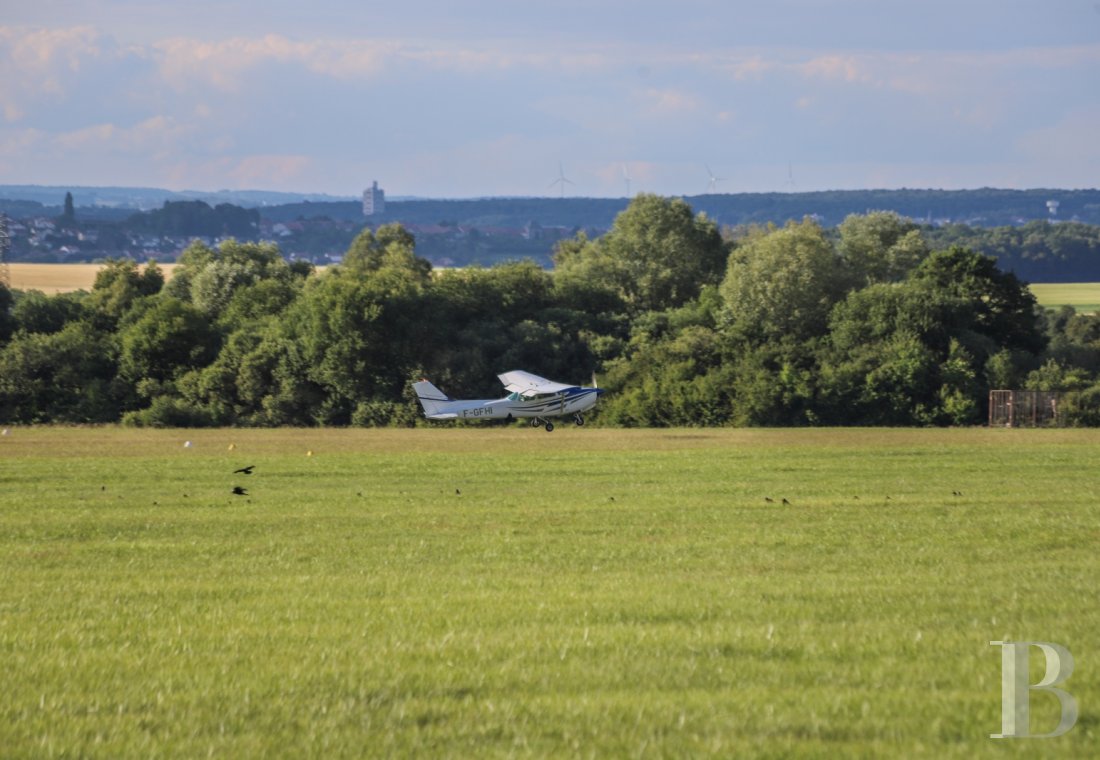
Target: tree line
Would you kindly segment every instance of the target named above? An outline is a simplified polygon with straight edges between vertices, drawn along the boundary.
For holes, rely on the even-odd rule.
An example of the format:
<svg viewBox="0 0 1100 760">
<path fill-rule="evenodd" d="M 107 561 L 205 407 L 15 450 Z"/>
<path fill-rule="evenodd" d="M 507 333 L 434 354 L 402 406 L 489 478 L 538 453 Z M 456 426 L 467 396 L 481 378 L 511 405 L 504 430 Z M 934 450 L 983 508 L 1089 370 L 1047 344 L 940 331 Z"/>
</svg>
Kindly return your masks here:
<svg viewBox="0 0 1100 760">
<path fill-rule="evenodd" d="M 1019 278 L 999 268 L 993 259 L 960 244 L 934 249 L 921 228 L 891 212 L 851 215 L 833 232 L 810 220 L 725 230 L 682 200 L 640 194 L 616 217 L 609 232 L 594 240 L 581 234 L 557 244 L 552 272 L 525 260 L 484 268 L 433 271 L 404 227 L 392 224 L 358 234 L 340 264 L 319 272 L 306 262 L 287 262 L 273 243 L 228 241 L 214 248 L 197 242 L 186 250 L 169 282 L 155 265 L 112 260 L 100 271 L 90 292 L 56 295 L 0 289 L 0 418 L 5 424 L 111 422 L 151 426 L 414 425 L 421 417 L 409 383 L 425 376 L 455 396 L 497 396 L 496 373 L 519 367 L 558 380 L 582 383 L 596 373 L 605 393 L 593 422 L 623 426 L 720 425 L 965 425 L 982 423 L 991 387 L 1067 390 L 1066 419 L 1072 424 L 1100 424 L 1100 317 L 1065 310 L 1044 313 Z"/>
</svg>

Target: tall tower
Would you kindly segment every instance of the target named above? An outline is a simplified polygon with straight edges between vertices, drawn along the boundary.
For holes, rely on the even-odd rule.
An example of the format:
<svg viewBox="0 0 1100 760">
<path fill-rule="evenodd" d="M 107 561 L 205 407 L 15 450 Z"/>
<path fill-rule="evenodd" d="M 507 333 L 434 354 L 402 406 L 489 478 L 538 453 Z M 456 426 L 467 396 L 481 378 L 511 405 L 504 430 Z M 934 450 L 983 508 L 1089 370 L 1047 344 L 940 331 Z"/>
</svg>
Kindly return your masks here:
<svg viewBox="0 0 1100 760">
<path fill-rule="evenodd" d="M 369 216 L 380 215 L 384 213 L 385 205 L 385 201 L 384 190 L 378 187 L 378 182 L 374 181 L 371 188 L 366 189 L 363 194 L 362 208 L 364 216 Z"/>
<path fill-rule="evenodd" d="M 0 284 L 10 289 L 11 285 L 10 272 L 8 253 L 10 246 L 10 241 L 7 216 L 3 213 L 0 213 Z"/>
</svg>

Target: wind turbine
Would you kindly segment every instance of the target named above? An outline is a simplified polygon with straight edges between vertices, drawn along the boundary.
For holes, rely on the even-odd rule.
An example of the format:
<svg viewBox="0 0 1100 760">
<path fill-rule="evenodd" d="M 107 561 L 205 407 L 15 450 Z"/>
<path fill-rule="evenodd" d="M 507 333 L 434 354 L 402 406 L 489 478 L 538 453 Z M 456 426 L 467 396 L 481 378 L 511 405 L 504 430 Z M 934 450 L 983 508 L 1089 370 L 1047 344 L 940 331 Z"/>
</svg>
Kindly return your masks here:
<svg viewBox="0 0 1100 760">
<path fill-rule="evenodd" d="M 788 161 L 788 174 L 786 182 L 786 187 L 789 192 L 793 192 L 795 188 L 795 180 L 794 180 L 792 164 Z"/>
<path fill-rule="evenodd" d="M 562 164 L 559 160 L 559 174 L 558 178 L 551 182 L 548 187 L 552 188 L 556 185 L 560 185 L 561 197 L 564 198 L 565 184 L 576 184 L 565 177 Z"/>
<path fill-rule="evenodd" d="M 628 172 L 627 164 L 626 166 L 625 162 L 622 166 L 622 177 L 625 183 L 626 187 L 626 195 L 628 199 L 632 197 L 630 192 L 631 188 L 631 183 L 632 179 Z"/>
<path fill-rule="evenodd" d="M 708 174 L 709 180 L 707 188 L 707 193 L 712 193 L 716 192 L 718 182 L 722 181 L 726 178 L 717 177 L 710 169 L 708 165 L 704 164 Z"/>
</svg>

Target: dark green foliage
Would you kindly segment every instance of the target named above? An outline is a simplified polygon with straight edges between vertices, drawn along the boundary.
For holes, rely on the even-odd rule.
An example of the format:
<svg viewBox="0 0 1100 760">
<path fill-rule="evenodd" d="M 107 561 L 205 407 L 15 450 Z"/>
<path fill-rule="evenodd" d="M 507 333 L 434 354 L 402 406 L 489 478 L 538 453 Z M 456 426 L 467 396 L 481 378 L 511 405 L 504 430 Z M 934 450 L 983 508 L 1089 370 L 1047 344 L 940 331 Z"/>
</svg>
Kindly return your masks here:
<svg viewBox="0 0 1100 760">
<path fill-rule="evenodd" d="M 1065 424 L 1074 427 L 1100 427 L 1100 383 L 1095 383 L 1087 388 L 1065 394 L 1060 410 L 1060 415 Z"/>
<path fill-rule="evenodd" d="M 211 427 L 219 424 L 218 418 L 207 410 L 181 399 L 165 396 L 157 396 L 148 408 L 127 413 L 122 417 L 122 424 L 135 427 L 153 427 L 157 428 L 174 427 L 190 428 L 199 427 Z"/>
<path fill-rule="evenodd" d="M 1070 222 L 1053 224 L 1048 221 L 1033 221 L 1020 226 L 1005 226 L 990 228 L 951 225 L 941 228 L 927 229 L 922 232 L 934 247 L 943 248 L 957 245 L 994 257 L 1000 270 L 1012 272 L 1020 278 L 1035 282 L 1100 282 L 1100 226 Z"/>
<path fill-rule="evenodd" d="M 159 293 L 164 284 L 164 275 L 154 261 L 149 262 L 142 271 L 134 261 L 127 259 L 108 260 L 97 274 L 87 305 L 91 310 L 97 314 L 102 324 L 113 326 L 139 299 Z"/>
<path fill-rule="evenodd" d="M 0 422 L 119 421 L 141 426 L 422 425 L 409 381 L 425 375 L 457 398 L 499 395 L 497 373 L 520 368 L 565 382 L 588 383 L 595 372 L 608 392 L 591 418 L 597 424 L 632 426 L 717 425 L 968 425 L 982 422 L 989 388 L 1025 387 L 1068 391 L 1065 410 L 1071 425 L 1100 422 L 1100 318 L 1068 309 L 1041 315 L 1023 283 L 983 254 L 956 245 L 931 252 L 921 229 L 891 213 L 847 218 L 834 236 L 812 221 L 741 230 L 729 241 L 684 202 L 642 195 L 619 214 L 610 233 L 596 240 L 581 234 L 558 245 L 553 274 L 528 261 L 433 272 L 408 231 L 394 224 L 359 233 L 341 263 L 317 274 L 308 264 L 288 264 L 274 245 L 229 240 L 214 248 L 196 242 L 187 249 L 169 285 L 154 264 L 142 269 L 130 261 L 109 261 L 89 294 L 58 296 L 0 291 Z"/>
<path fill-rule="evenodd" d="M 652 195 L 641 194 L 632 200 L 628 208 L 617 216 L 611 230 L 596 241 L 582 239 L 579 244 L 560 246 L 555 256 L 556 274 L 565 287 L 575 290 L 601 290 L 618 299 L 631 314 L 676 307 L 696 297 L 704 285 L 718 283 L 724 271 L 728 251 L 714 222 L 701 215 L 695 217 L 690 206 L 681 199 L 667 199 Z"/>
<path fill-rule="evenodd" d="M 125 391 L 117 376 L 118 370 L 114 337 L 97 330 L 86 321 L 70 322 L 56 333 L 18 332 L 0 352 L 0 421 L 20 423 L 61 422 L 69 423 L 117 421 Z"/>
<path fill-rule="evenodd" d="M 120 349 L 119 360 L 120 375 L 128 381 L 136 384 L 144 380 L 171 381 L 187 370 L 204 366 L 216 357 L 220 346 L 218 336 L 208 320 L 195 307 L 166 295 L 150 304 L 141 316 L 122 328 L 118 336 Z"/>
<path fill-rule="evenodd" d="M 724 322 L 734 335 L 753 346 L 790 336 L 800 341 L 824 334 L 829 310 L 843 295 L 849 278 L 845 265 L 837 256 L 818 225 L 809 220 L 766 233 L 761 231 L 739 246 L 731 255 L 720 291 L 725 301 Z"/>
<path fill-rule="evenodd" d="M 15 300 L 15 298 L 11 290 L 2 283 L 0 283 L 0 345 L 8 340 L 16 326 L 16 320 L 12 312 L 12 308 Z"/>
<path fill-rule="evenodd" d="M 838 252 L 850 269 L 853 277 L 869 284 L 901 281 L 928 253 L 928 247 L 916 224 L 900 217 L 894 212 L 872 212 L 864 215 L 853 215 L 846 218 L 838 228 L 839 237 Z"/>
<path fill-rule="evenodd" d="M 63 224 L 72 224 L 75 220 L 75 211 L 73 197 L 70 191 L 65 193 L 63 209 L 61 220 Z"/>
<path fill-rule="evenodd" d="M 929 254 L 902 283 L 873 285 L 850 293 L 830 314 L 830 338 L 822 367 L 830 400 L 828 420 L 835 423 L 890 424 L 971 424 L 980 420 L 988 381 L 1019 382 L 1019 366 L 1033 360 L 1044 344 L 1033 297 L 1014 276 L 1000 272 L 989 258 L 960 248 Z"/>
<path fill-rule="evenodd" d="M 915 283 L 927 285 L 935 292 L 954 296 L 965 304 L 966 315 L 975 328 L 1003 347 L 1038 352 L 1043 348 L 1044 341 L 1037 324 L 1035 298 L 1015 275 L 1000 271 L 992 258 L 956 246 L 944 251 L 936 252 L 924 260 L 910 277 Z"/>
<path fill-rule="evenodd" d="M 260 216 L 256 209 L 247 209 L 225 203 L 213 207 L 202 201 L 166 201 L 160 210 L 132 215 L 128 225 L 133 229 L 160 235 L 212 237 L 230 236 L 247 239 L 254 238 L 258 231 Z"/>
<path fill-rule="evenodd" d="M 31 290 L 19 293 L 11 312 L 11 316 L 20 329 L 29 333 L 43 333 L 52 334 L 60 331 L 69 323 L 84 318 L 86 311 L 82 294 L 61 294 L 50 298 L 40 291 Z"/>
</svg>

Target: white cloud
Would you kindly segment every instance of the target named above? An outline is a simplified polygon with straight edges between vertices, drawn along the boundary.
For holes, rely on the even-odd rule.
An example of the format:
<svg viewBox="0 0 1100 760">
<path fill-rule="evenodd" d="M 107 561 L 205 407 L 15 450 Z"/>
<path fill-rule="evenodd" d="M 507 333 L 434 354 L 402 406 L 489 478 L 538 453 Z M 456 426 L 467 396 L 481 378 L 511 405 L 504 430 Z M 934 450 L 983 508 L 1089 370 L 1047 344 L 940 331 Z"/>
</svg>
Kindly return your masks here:
<svg viewBox="0 0 1100 760">
<path fill-rule="evenodd" d="M 449 44 L 430 44 L 416 40 L 362 39 L 294 41 L 279 35 L 270 34 L 260 38 L 233 38 L 212 42 L 188 37 L 173 37 L 152 44 L 163 79 L 178 90 L 199 86 L 211 86 L 228 93 L 239 93 L 247 87 L 248 78 L 272 65 L 283 65 L 342 81 L 370 80 L 396 68 L 444 71 L 458 76 L 521 69 L 563 72 L 575 74 L 611 66 L 606 54 L 595 51 L 575 50 L 558 54 L 535 50 L 516 51 L 507 45 L 479 48 Z"/>
<path fill-rule="evenodd" d="M 119 130 L 113 124 L 98 124 L 70 132 L 57 135 L 54 140 L 57 145 L 65 150 L 102 149 L 111 143 Z"/>
<path fill-rule="evenodd" d="M 53 145 L 73 155 L 83 151 L 93 151 L 133 157 L 157 157 L 170 154 L 179 149 L 191 130 L 168 116 L 158 115 L 146 119 L 130 127 L 123 127 L 108 123 L 97 124 L 58 134 L 52 138 Z"/>
<path fill-rule="evenodd" d="M 61 99 L 68 93 L 87 63 L 105 55 L 102 37 L 94 30 L 88 27 L 61 29 L 31 29 L 7 26 L 0 28 L 0 97 L 4 102 L 5 119 L 9 121 L 21 121 L 34 101 Z"/>
<path fill-rule="evenodd" d="M 225 167 L 224 174 L 232 179 L 234 185 L 238 187 L 263 187 L 267 186 L 292 187 L 301 180 L 312 168 L 313 162 L 307 155 L 247 155 Z"/>
<path fill-rule="evenodd" d="M 643 94 L 652 110 L 665 115 L 685 114 L 696 111 L 700 105 L 699 98 L 694 94 L 681 89 L 669 88 L 650 88 Z"/>
<path fill-rule="evenodd" d="M 795 66 L 796 71 L 808 78 L 863 84 L 874 84 L 877 80 L 872 74 L 866 58 L 851 55 L 829 54 L 813 58 L 806 62 Z"/>
<path fill-rule="evenodd" d="M 646 39 L 607 27 L 603 42 L 591 27 L 575 38 L 550 29 L 503 35 L 496 25 L 428 37 L 425 25 L 362 25 L 379 36 L 341 37 L 303 23 L 301 31 L 256 23 L 215 27 L 238 30 L 235 36 L 209 36 L 182 25 L 171 35 L 146 37 L 125 46 L 92 25 L 63 28 L 0 27 L 0 164 L 32 182 L 50 172 L 95 185 L 106 167 L 126 165 L 125 176 L 146 176 L 142 184 L 232 185 L 252 182 L 288 190 L 307 180 L 313 190 L 352 192 L 364 172 L 411 194 L 477 194 L 538 192 L 542 175 L 564 157 L 578 181 L 611 194 L 622 192 L 621 161 L 629 160 L 637 189 L 684 192 L 669 175 L 691 184 L 703 161 L 735 167 L 767 162 L 758 175 L 731 170 L 726 190 L 754 189 L 744 177 L 776 175 L 781 186 L 790 154 L 802 155 L 805 164 L 852 165 L 854 176 L 878 178 L 867 169 L 903 156 L 917 181 L 922 163 L 942 168 L 952 161 L 978 168 L 1015 160 L 1013 173 L 1058 153 L 1050 145 L 1073 145 L 1078 156 L 1086 150 L 1085 135 L 1100 107 L 1095 74 L 1100 64 L 1100 44 L 1079 44 L 990 49 L 922 49 L 915 44 L 878 50 L 846 46 L 834 35 L 818 34 L 833 47 L 734 44 L 750 37 L 734 24 L 726 40 L 653 33 Z M 657 13 L 655 4 L 625 22 Z M 397 36 L 412 27 L 426 36 Z"/>
<path fill-rule="evenodd" d="M 751 80 L 758 81 L 770 72 L 774 71 L 777 65 L 775 61 L 769 61 L 765 55 L 756 54 L 744 59 L 729 63 L 728 68 L 734 79 L 741 81 Z"/>
</svg>

